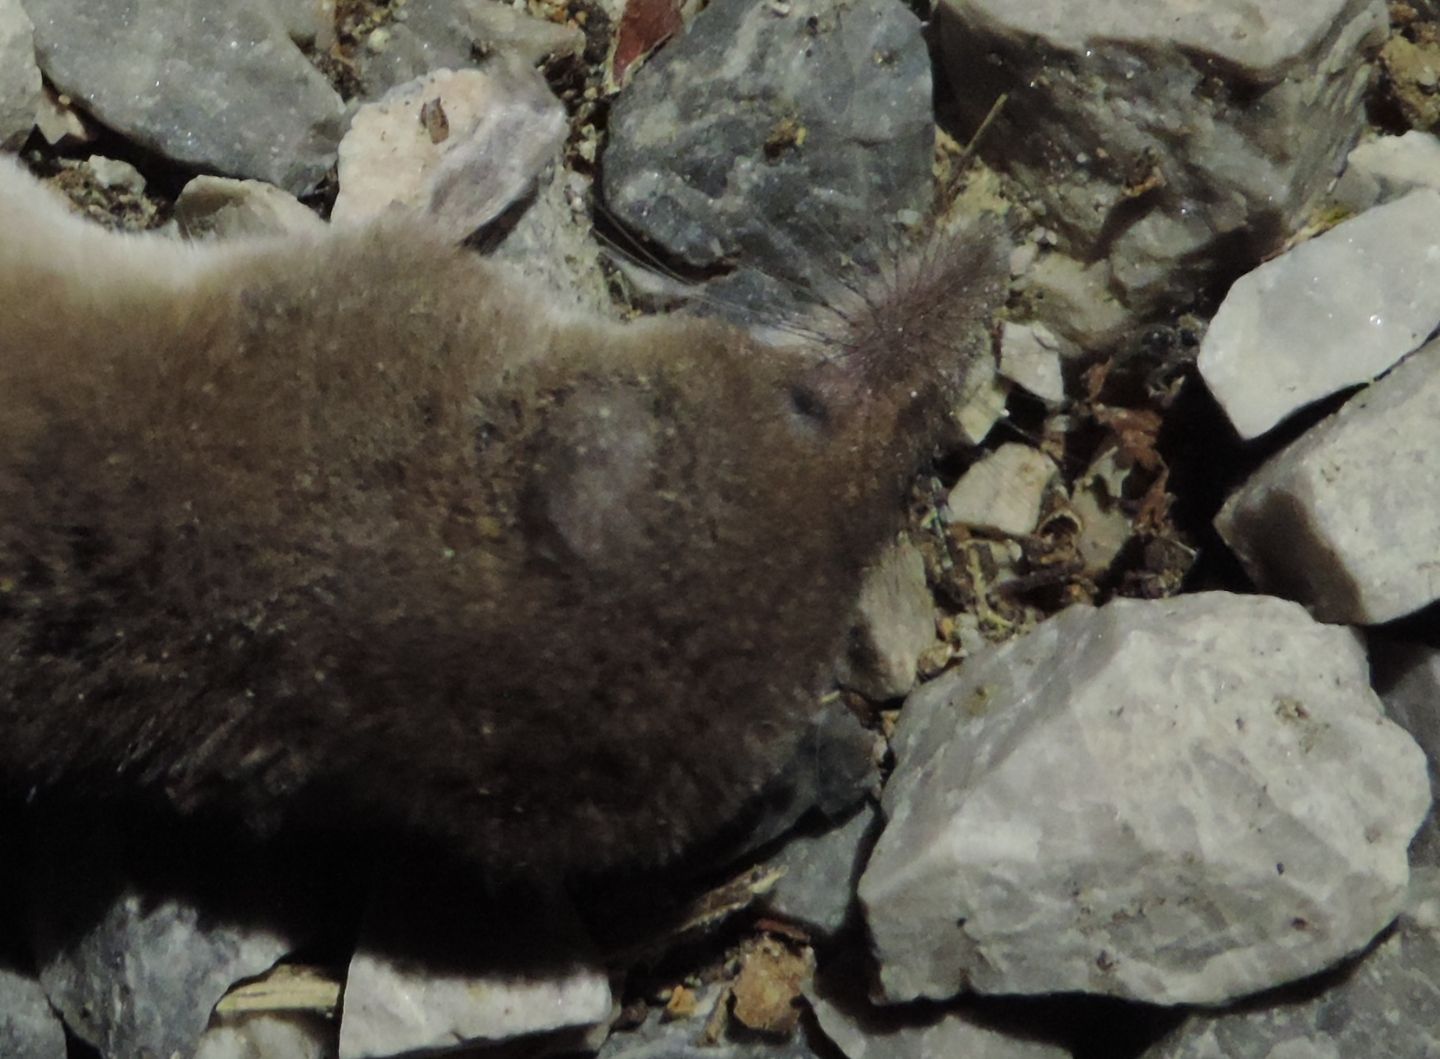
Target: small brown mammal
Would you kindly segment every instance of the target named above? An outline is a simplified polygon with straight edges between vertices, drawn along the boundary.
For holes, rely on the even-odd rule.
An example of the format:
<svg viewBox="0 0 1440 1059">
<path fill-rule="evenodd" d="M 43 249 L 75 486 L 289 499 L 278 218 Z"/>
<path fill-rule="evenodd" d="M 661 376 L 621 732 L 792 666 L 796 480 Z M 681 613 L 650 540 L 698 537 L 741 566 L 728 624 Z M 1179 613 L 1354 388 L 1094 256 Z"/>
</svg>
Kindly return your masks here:
<svg viewBox="0 0 1440 1059">
<path fill-rule="evenodd" d="M 931 446 L 974 340 L 934 353 L 947 329 L 973 335 L 1001 288 L 994 245 L 954 250 L 934 284 L 875 308 L 837 349 L 776 351 L 733 325 L 675 316 L 622 325 L 562 311 L 503 269 L 403 224 L 204 246 L 107 233 L 75 217 L 17 167 L 0 160 L 0 786 L 93 799 L 149 792 L 185 813 L 224 811 L 261 830 L 283 825 L 376 829 L 438 841 L 490 872 L 626 870 L 661 865 L 732 818 L 781 764 L 813 709 L 814 693 L 844 635 L 863 566 L 896 528 L 903 482 Z M 911 349 L 892 330 L 917 311 L 926 317 Z"/>
</svg>

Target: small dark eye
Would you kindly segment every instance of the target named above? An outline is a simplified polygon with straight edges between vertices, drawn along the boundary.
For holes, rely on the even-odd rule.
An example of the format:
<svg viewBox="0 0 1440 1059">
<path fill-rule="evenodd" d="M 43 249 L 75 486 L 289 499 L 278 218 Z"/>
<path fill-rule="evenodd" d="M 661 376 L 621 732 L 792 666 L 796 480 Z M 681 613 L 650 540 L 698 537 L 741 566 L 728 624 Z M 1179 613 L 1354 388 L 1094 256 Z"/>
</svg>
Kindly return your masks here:
<svg viewBox="0 0 1440 1059">
<path fill-rule="evenodd" d="M 829 426 L 830 416 L 829 410 L 818 393 L 806 386 L 796 385 L 790 388 L 789 397 L 794 413 L 820 427 Z"/>
</svg>

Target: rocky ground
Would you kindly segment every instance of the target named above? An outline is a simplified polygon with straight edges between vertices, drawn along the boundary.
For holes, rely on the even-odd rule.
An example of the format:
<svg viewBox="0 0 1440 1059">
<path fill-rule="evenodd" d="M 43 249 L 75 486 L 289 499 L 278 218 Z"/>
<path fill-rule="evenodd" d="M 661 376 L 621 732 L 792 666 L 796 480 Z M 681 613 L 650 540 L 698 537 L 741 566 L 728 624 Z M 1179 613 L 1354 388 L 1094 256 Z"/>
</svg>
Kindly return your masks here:
<svg viewBox="0 0 1440 1059">
<path fill-rule="evenodd" d="M 357 866 L 308 851 L 243 849 L 184 834 L 158 853 L 111 824 L 1 830 L 0 895 L 0 1055 L 357 1057 L 420 1054 L 756 1059 L 1440 1055 L 1440 842 L 1428 817 L 1440 687 L 1440 520 L 1429 509 L 1440 422 L 1440 140 L 1440 9 L 1378 0 L 1083 4 L 994 0 L 576 0 L 321 0 L 211 4 L 0 0 L 0 140 L 101 223 L 219 239 L 415 212 L 593 312 L 622 316 L 667 309 L 720 313 L 775 334 L 812 325 L 856 289 L 883 298 L 896 270 L 957 221 L 997 212 L 1013 235 L 1011 297 L 956 420 L 956 439 L 912 489 L 910 531 L 872 572 L 811 738 L 725 870 L 637 894 L 481 895 L 420 865 Z"/>
</svg>

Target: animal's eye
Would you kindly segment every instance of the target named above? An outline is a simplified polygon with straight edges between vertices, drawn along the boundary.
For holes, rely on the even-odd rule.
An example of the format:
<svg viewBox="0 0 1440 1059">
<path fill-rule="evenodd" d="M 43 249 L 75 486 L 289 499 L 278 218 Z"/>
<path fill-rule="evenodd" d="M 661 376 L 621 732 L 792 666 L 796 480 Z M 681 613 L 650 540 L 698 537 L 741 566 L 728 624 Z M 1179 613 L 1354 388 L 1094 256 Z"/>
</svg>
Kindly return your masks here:
<svg viewBox="0 0 1440 1059">
<path fill-rule="evenodd" d="M 828 427 L 830 420 L 830 410 L 821 397 L 814 389 L 802 384 L 797 384 L 790 387 L 788 396 L 793 413 L 818 429 Z"/>
</svg>

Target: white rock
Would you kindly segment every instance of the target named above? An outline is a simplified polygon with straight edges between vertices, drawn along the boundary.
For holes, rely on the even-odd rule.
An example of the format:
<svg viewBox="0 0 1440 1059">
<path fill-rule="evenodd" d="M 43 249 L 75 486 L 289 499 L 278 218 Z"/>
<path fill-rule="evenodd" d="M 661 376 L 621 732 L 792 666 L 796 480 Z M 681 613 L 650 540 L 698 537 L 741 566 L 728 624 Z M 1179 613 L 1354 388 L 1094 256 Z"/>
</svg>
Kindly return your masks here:
<svg viewBox="0 0 1440 1059">
<path fill-rule="evenodd" d="M 848 1059 L 1018 1059 L 1068 1059 L 1070 1050 L 1057 1045 L 1011 1037 L 984 1026 L 961 1012 L 928 1012 L 897 1026 L 883 1020 L 878 1028 L 868 1027 L 823 997 L 811 995 L 810 1002 L 820 1028 Z"/>
<path fill-rule="evenodd" d="M 1323 620 L 1367 624 L 1381 623 L 1411 612 L 1440 597 L 1440 517 L 1430 503 L 1440 468 L 1440 342 L 1432 342 L 1266 463 L 1225 503 L 1214 524 L 1256 583 L 1268 591 L 1300 600 Z"/>
<path fill-rule="evenodd" d="M 976 361 L 965 381 L 964 390 L 953 413 L 962 439 L 970 445 L 977 446 L 984 440 L 997 422 L 1005 416 L 1011 384 L 999 376 L 994 357 L 984 356 Z"/>
<path fill-rule="evenodd" d="M 175 204 L 175 217 L 181 232 L 188 238 L 207 236 L 226 237 L 312 232 L 324 230 L 324 221 L 288 192 L 264 181 L 242 180 L 200 175 L 188 182 L 182 190 Z"/>
<path fill-rule="evenodd" d="M 1064 400 L 1064 386 L 1061 368 L 1062 351 L 1073 351 L 1073 347 L 1041 323 L 1017 323 L 1006 321 L 1002 325 L 999 361 L 999 373 L 1047 403 L 1057 404 Z"/>
<path fill-rule="evenodd" d="M 1384 717 L 1354 633 L 1315 623 L 1296 603 L 1207 592 L 1163 601 L 1119 600 L 1099 610 L 1079 605 L 912 694 L 893 742 L 897 764 L 883 799 L 888 822 L 859 886 L 888 1000 L 949 997 L 966 988 L 1001 993 L 1095 992 L 1162 1003 L 1216 1003 L 1310 974 L 1363 947 L 1400 910 L 1407 884 L 1406 846 L 1430 805 L 1424 755 L 1405 732 Z"/>
<path fill-rule="evenodd" d="M 339 148 L 339 192 L 332 213 L 332 224 L 361 223 L 397 208 L 433 219 L 458 243 L 532 189 L 539 171 L 554 158 L 566 131 L 564 109 L 534 70 L 498 63 L 481 70 L 439 70 L 391 89 L 379 102 L 361 106 Z"/>
<path fill-rule="evenodd" d="M 224 1019 L 206 1030 L 194 1054 L 194 1059 L 333 1059 L 336 1055 L 335 1031 L 333 1025 L 321 1017 L 311 1014 L 266 1012 Z"/>
<path fill-rule="evenodd" d="M 949 494 L 944 511 L 945 520 L 1016 536 L 1028 534 L 1036 528 L 1046 488 L 1057 472 L 1049 457 L 1028 446 L 1016 443 L 1006 443 L 969 468 Z"/>
<path fill-rule="evenodd" d="M 1381 136 L 1359 143 L 1348 155 L 1346 165 L 1333 193 L 1335 200 L 1359 213 L 1379 203 L 1390 201 L 1418 188 L 1440 189 L 1440 139 L 1431 133 L 1413 129 L 1399 136 Z"/>
<path fill-rule="evenodd" d="M 34 127 L 41 98 L 41 74 L 35 58 L 32 23 L 18 0 L 0 0 L 0 149 L 15 149 L 21 145 Z"/>
<path fill-rule="evenodd" d="M 923 557 L 913 543 L 904 539 L 887 548 L 866 575 L 848 648 L 838 664 L 837 681 L 876 701 L 903 697 L 914 685 L 919 657 L 936 641 L 934 603 L 926 579 Z"/>
<path fill-rule="evenodd" d="M 772 889 L 762 897 L 762 903 L 771 913 L 802 923 L 821 934 L 835 934 L 844 925 L 853 902 L 854 884 L 876 832 L 878 809 L 873 803 L 867 803 L 844 823 L 817 834 L 792 835 L 777 854 L 766 862 L 766 869 L 778 869 L 783 873 Z"/>
<path fill-rule="evenodd" d="M 100 155 L 91 155 L 85 163 L 98 185 L 104 188 L 125 190 L 138 194 L 144 191 L 146 184 L 144 176 L 130 163 Z"/>
<path fill-rule="evenodd" d="M 562 1033 L 568 1043 L 611 1021 L 612 1001 L 608 975 L 600 962 L 583 962 L 583 933 L 569 908 L 547 909 L 544 920 L 513 914 L 501 923 L 498 910 L 488 910 L 463 923 L 435 923 L 438 910 L 466 908 L 451 890 L 439 901 L 410 886 L 411 878 L 382 888 L 378 910 L 373 908 L 347 973 L 339 1038 L 339 1059 L 362 1059 L 499 1041 L 524 1035 Z M 538 958 L 534 968 L 495 956 L 499 948 Z M 472 954 L 471 966 L 457 966 L 457 952 Z M 543 956 L 561 950 L 571 959 L 544 961 Z"/>
<path fill-rule="evenodd" d="M 1380 374 L 1418 346 L 1440 322 L 1440 192 L 1423 188 L 1347 221 L 1245 275 L 1232 286 L 1203 339 L 1198 364 L 1202 377 L 1243 439 L 1256 437 L 1309 403 Z"/>
<path fill-rule="evenodd" d="M 68 98 L 59 94 L 47 85 L 43 87 L 37 103 L 35 124 L 44 139 L 52 146 L 71 143 L 87 143 L 93 141 L 95 135 Z"/>
</svg>

